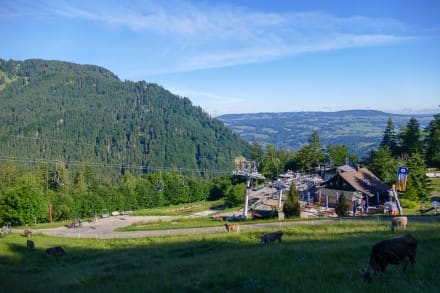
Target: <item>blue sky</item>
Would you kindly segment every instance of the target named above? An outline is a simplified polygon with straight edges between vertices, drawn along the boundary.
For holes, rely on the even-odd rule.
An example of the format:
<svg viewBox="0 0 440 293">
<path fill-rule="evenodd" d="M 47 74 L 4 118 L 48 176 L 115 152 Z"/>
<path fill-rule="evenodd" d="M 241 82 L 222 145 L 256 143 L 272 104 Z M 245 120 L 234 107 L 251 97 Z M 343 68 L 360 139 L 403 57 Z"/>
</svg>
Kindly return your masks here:
<svg viewBox="0 0 440 293">
<path fill-rule="evenodd" d="M 83 64 L 95 64 L 109 69 L 123 80 L 155 82 L 176 94 L 187 97 L 213 116 L 230 113 L 314 111 L 332 111 L 350 109 L 374 109 L 397 113 L 438 113 L 440 102 L 440 1 L 416 0 L 348 0 L 296 1 L 286 0 L 260 1 L 256 0 L 242 1 L 74 1 L 17 1 L 0 0 L 0 58 L 19 60 L 34 58 L 68 61 Z"/>
</svg>

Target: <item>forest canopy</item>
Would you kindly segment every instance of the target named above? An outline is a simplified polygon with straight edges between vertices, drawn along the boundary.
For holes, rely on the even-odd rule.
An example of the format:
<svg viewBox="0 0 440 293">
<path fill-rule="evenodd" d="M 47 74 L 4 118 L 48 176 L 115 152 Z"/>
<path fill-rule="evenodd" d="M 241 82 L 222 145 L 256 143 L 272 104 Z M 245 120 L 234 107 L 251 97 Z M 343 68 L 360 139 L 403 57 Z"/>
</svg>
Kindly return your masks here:
<svg viewBox="0 0 440 293">
<path fill-rule="evenodd" d="M 69 162 L 105 165 L 120 165 L 119 172 L 123 174 L 128 166 L 136 166 L 145 173 L 171 168 L 190 170 L 193 175 L 205 175 L 217 170 L 228 171 L 233 170 L 233 160 L 235 156 L 247 154 L 248 144 L 223 125 L 221 121 L 211 117 L 199 107 L 194 106 L 188 98 L 177 96 L 156 84 L 144 82 L 121 81 L 117 76 L 102 67 L 55 61 L 35 60 L 17 61 L 0 59 L 0 153 L 3 158 L 13 158 L 64 162 L 69 169 Z M 107 176 L 116 176 L 110 171 L 115 168 L 109 168 Z"/>
</svg>

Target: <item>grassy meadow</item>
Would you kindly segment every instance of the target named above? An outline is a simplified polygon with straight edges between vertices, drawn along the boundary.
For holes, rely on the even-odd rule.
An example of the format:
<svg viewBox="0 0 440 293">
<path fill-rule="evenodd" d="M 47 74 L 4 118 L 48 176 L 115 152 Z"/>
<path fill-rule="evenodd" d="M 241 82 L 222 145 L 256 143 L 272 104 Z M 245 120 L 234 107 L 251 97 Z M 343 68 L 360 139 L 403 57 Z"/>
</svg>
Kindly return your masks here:
<svg viewBox="0 0 440 293">
<path fill-rule="evenodd" d="M 272 230 L 257 230 L 238 233 L 223 233 L 131 239 L 80 239 L 51 237 L 37 234 L 32 237 L 36 245 L 36 251 L 26 250 L 26 237 L 16 234 L 10 234 L 0 239 L 0 285 L 3 292 L 105 292 L 308 292 L 438 292 L 438 263 L 440 259 L 440 224 L 438 218 L 430 222 L 411 222 L 408 229 L 418 240 L 419 244 L 415 267 L 410 265 L 405 273 L 400 266 L 389 266 L 384 275 L 377 278 L 370 284 L 363 282 L 359 272 L 360 268 L 367 266 L 371 246 L 377 241 L 404 233 L 389 231 L 389 222 L 364 222 L 290 226 L 282 229 L 284 233 L 283 242 L 266 245 L 259 243 L 259 236 Z M 44 250 L 53 246 L 62 246 L 68 254 L 60 257 L 46 257 Z"/>
<path fill-rule="evenodd" d="M 434 178 L 430 179 L 431 186 L 433 190 L 432 194 L 435 196 L 440 196 L 440 178 Z"/>
</svg>

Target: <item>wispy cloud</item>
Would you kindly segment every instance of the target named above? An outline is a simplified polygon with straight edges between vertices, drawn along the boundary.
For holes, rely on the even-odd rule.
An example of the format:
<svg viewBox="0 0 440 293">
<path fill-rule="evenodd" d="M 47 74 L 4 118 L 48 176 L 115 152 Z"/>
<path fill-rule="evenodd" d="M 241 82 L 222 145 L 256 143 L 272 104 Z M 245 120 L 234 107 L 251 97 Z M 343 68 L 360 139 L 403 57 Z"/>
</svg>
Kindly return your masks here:
<svg viewBox="0 0 440 293">
<path fill-rule="evenodd" d="M 149 70 L 156 72 L 174 72 L 235 65 L 267 61 L 303 53 L 349 48 L 392 44 L 410 39 L 404 24 L 394 19 L 382 18 L 371 18 L 362 16 L 340 17 L 323 12 L 316 11 L 296 13 L 280 13 L 253 11 L 246 8 L 217 3 L 209 5 L 196 2 L 182 1 L 137 1 L 133 2 L 119 1 L 102 2 L 98 4 L 88 1 L 58 1 L 54 2 L 42 2 L 35 11 L 65 18 L 91 21 L 109 28 L 129 30 L 143 39 L 148 37 L 153 42 L 161 42 L 162 53 L 151 51 L 157 64 L 152 64 Z"/>
</svg>

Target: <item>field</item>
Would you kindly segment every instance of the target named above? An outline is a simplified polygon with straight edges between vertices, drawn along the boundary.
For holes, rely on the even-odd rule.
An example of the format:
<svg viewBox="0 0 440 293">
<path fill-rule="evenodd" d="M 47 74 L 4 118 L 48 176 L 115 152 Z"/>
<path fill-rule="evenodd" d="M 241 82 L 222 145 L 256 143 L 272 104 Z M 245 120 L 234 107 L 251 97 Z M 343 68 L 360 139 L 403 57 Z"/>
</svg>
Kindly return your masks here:
<svg viewBox="0 0 440 293">
<path fill-rule="evenodd" d="M 383 276 L 377 278 L 370 284 L 361 281 L 359 269 L 367 265 L 371 246 L 374 242 L 403 233 L 389 231 L 389 222 L 344 222 L 340 223 L 284 227 L 283 243 L 261 244 L 258 237 L 273 230 L 256 230 L 237 233 L 223 233 L 131 239 L 83 239 L 57 238 L 36 234 L 32 238 L 36 245 L 36 251 L 28 251 L 25 246 L 26 237 L 16 234 L 10 234 L 0 239 L 0 285 L 3 292 L 51 292 L 55 291 L 84 292 L 138 292 L 347 292 L 438 292 L 438 268 L 440 237 L 439 218 L 434 217 L 434 221 L 410 222 L 409 230 L 419 241 L 417 262 L 404 273 L 399 266 L 390 266 Z M 43 251 L 50 246 L 62 246 L 68 254 L 60 257 L 47 257 Z"/>
<path fill-rule="evenodd" d="M 431 182 L 431 187 L 432 185 L 433 190 L 432 194 L 435 196 L 440 196 L 440 178 L 433 178 L 429 181 Z"/>
</svg>

